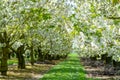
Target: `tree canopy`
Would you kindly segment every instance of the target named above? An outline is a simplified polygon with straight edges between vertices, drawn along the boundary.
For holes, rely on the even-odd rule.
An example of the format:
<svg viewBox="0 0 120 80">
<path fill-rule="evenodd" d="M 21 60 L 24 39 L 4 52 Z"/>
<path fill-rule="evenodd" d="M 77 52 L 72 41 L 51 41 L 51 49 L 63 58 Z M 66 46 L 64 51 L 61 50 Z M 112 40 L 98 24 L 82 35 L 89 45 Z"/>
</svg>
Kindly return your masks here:
<svg viewBox="0 0 120 80">
<path fill-rule="evenodd" d="M 120 17 L 120 0 L 0 0 L 0 50 L 2 57 L 0 57 L 2 59 L 6 60 L 6 65 L 2 65 L 2 67 L 7 66 L 7 56 L 9 52 L 13 51 L 17 52 L 23 45 L 24 51 L 20 54 L 25 54 L 26 49 L 30 49 L 31 52 L 35 53 L 36 50 L 40 48 L 42 52 L 42 54 L 59 55 L 65 55 L 69 53 L 74 50 L 74 51 L 79 53 L 81 56 L 85 56 L 92 57 L 98 55 L 99 55 L 99 57 L 104 54 L 108 54 L 108 56 L 111 56 L 113 60 L 120 61 L 120 27 L 119 29 L 120 23 L 119 25 Z M 3 70 L 7 71 L 7 68 Z M 7 49 L 7 52 L 4 51 Z"/>
</svg>

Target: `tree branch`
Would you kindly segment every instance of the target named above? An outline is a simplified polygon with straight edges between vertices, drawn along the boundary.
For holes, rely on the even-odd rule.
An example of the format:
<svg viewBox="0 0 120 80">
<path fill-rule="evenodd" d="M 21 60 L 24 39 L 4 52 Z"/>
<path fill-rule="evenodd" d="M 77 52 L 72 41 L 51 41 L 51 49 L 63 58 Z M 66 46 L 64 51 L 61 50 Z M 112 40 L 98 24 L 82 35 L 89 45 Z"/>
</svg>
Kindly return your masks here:
<svg viewBox="0 0 120 80">
<path fill-rule="evenodd" d="M 10 48 L 13 52 L 17 53 L 16 49 L 15 51 L 11 46 Z"/>
<path fill-rule="evenodd" d="M 108 19 L 120 19 L 120 17 L 116 16 L 107 16 Z"/>
</svg>

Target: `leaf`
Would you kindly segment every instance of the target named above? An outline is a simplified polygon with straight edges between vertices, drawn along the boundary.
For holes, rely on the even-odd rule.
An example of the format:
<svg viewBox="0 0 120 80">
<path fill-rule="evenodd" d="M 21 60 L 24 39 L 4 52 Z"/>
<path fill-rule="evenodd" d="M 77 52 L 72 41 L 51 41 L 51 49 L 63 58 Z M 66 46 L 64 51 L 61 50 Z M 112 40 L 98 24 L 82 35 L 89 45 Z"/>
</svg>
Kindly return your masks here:
<svg viewBox="0 0 120 80">
<path fill-rule="evenodd" d="M 120 0 L 112 0 L 112 4 L 115 5 L 119 3 L 120 1 Z"/>
<path fill-rule="evenodd" d="M 94 13 L 96 12 L 94 5 L 95 4 L 91 4 L 90 9 L 91 12 Z"/>
<path fill-rule="evenodd" d="M 81 31 L 81 28 L 76 24 L 75 23 L 73 27 L 75 28 L 73 29 L 79 32 Z"/>
</svg>

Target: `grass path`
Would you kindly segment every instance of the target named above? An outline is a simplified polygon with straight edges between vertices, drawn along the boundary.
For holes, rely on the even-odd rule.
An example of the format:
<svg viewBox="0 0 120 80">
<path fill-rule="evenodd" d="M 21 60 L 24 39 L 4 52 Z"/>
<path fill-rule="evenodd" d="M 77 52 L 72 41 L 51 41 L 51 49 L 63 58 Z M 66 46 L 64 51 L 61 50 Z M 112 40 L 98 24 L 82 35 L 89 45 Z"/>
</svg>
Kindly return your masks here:
<svg viewBox="0 0 120 80">
<path fill-rule="evenodd" d="M 42 79 L 39 80 L 93 80 L 91 79 L 87 79 L 86 76 L 85 72 L 83 68 L 83 66 L 81 66 L 80 61 L 77 54 L 70 54 L 67 60 L 64 61 L 60 63 L 54 67 L 49 71 L 48 70 L 48 74 L 47 72 Z"/>
</svg>

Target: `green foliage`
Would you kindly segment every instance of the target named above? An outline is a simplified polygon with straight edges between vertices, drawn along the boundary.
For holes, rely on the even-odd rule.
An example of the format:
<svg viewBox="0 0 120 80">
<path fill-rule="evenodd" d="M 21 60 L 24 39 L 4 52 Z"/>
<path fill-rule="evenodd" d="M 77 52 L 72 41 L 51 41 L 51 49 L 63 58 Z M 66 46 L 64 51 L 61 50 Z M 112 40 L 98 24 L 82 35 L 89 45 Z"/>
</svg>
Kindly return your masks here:
<svg viewBox="0 0 120 80">
<path fill-rule="evenodd" d="M 71 35 L 74 36 L 73 42 L 74 50 L 80 54 L 82 56 L 90 57 L 91 56 L 99 55 L 99 56 L 106 53 L 106 52 L 110 55 L 108 56 L 112 56 L 114 60 L 118 60 L 119 62 L 119 56 L 120 58 L 119 51 L 120 51 L 118 47 L 120 46 L 120 41 L 118 40 L 118 36 L 120 33 L 119 31 L 120 29 L 118 26 L 120 25 L 119 22 L 119 0 L 115 0 L 111 1 L 110 0 L 104 1 L 92 1 L 94 0 L 80 2 L 76 0 L 75 2 L 77 5 L 77 7 L 73 10 L 75 11 L 73 15 L 70 16 L 70 20 L 72 24 L 73 28 L 72 27 Z M 114 5 L 114 6 L 112 5 L 113 3 Z M 114 37 L 117 36 L 117 38 Z M 107 16 L 104 16 L 105 15 Z M 112 16 L 114 17 L 111 17 Z M 118 58 L 115 58 L 116 57 Z"/>
<path fill-rule="evenodd" d="M 45 55 L 46 52 L 52 55 L 55 54 L 61 54 L 61 55 L 70 53 L 73 49 L 72 46 L 74 46 L 74 49 L 83 56 L 87 56 L 88 57 L 93 56 L 99 54 L 99 55 L 107 53 L 111 56 L 116 60 L 119 60 L 120 54 L 119 55 L 120 50 L 119 45 L 120 47 L 120 39 L 119 41 L 120 30 L 119 25 L 120 27 L 119 21 L 120 11 L 119 0 L 103 0 L 105 1 L 97 0 L 85 0 L 87 1 L 81 0 L 72 0 L 69 4 L 69 1 L 65 0 L 57 1 L 59 0 L 22 0 L 18 1 L 10 0 L 0 0 L 0 50 L 1 49 L 7 45 L 5 44 L 9 44 L 9 48 L 11 51 L 10 47 L 14 48 L 15 49 L 24 44 L 25 46 L 25 50 L 29 47 L 34 46 L 32 50 L 37 50 L 39 47 Z"/>
<path fill-rule="evenodd" d="M 112 4 L 115 5 L 119 3 L 120 1 L 118 0 L 112 0 Z"/>
</svg>

